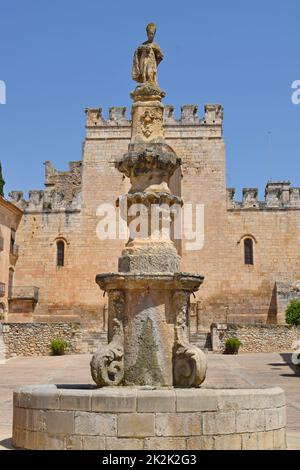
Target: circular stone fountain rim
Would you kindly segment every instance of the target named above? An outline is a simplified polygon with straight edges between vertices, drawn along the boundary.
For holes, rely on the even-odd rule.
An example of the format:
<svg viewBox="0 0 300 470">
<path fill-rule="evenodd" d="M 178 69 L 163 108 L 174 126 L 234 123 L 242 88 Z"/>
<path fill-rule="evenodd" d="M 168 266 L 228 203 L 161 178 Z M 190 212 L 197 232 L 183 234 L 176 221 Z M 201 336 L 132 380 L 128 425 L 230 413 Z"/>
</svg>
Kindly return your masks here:
<svg viewBox="0 0 300 470">
<path fill-rule="evenodd" d="M 163 290 L 178 289 L 193 292 L 197 291 L 204 280 L 204 276 L 187 273 L 144 273 L 134 272 L 126 273 L 120 272 L 122 273 L 108 273 L 98 274 L 96 277 L 96 283 L 104 290 L 110 290 L 124 288 L 137 290 L 149 286 Z"/>
<path fill-rule="evenodd" d="M 60 389 L 53 385 L 37 386 L 37 385 L 21 387 L 14 392 L 13 435 L 13 445 L 18 448 L 36 450 L 98 449 L 105 450 L 120 449 L 124 449 L 124 438 L 131 444 L 138 442 L 141 448 L 157 450 L 161 448 L 155 444 L 158 440 L 163 443 L 169 436 L 168 423 L 175 423 L 171 436 L 183 444 L 184 449 L 189 449 L 188 443 L 196 439 L 193 449 L 220 448 L 211 445 L 211 440 L 215 443 L 225 440 L 226 449 L 244 449 L 244 442 L 254 441 L 254 449 L 286 449 L 285 418 L 285 393 L 280 387 L 223 389 L 195 388 L 190 389 L 174 388 L 145 389 L 144 387 L 105 387 L 98 389 Z M 179 418 L 179 423 L 191 423 L 192 427 L 182 424 L 175 425 Z M 276 420 L 270 418 L 276 416 Z"/>
</svg>

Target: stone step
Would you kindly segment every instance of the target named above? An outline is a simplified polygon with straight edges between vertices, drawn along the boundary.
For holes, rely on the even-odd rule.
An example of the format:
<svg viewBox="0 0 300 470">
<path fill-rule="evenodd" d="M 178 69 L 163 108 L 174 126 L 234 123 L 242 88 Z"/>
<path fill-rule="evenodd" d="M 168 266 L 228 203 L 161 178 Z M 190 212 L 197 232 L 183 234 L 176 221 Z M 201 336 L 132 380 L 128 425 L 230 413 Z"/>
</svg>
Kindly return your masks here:
<svg viewBox="0 0 300 470">
<path fill-rule="evenodd" d="M 212 351 L 211 334 L 210 332 L 196 332 L 198 333 L 194 333 L 190 334 L 190 340 L 192 344 L 194 344 L 202 350 L 207 351 Z"/>
<path fill-rule="evenodd" d="M 86 332 L 82 334 L 82 338 L 95 339 L 103 338 L 107 338 L 107 333 L 103 334 L 101 333 L 97 333 L 93 332 L 93 333 Z"/>
<path fill-rule="evenodd" d="M 92 353 L 96 352 L 99 348 L 101 344 L 107 344 L 107 332 L 91 330 L 81 330 L 79 333 L 80 350 L 84 353 Z"/>
<path fill-rule="evenodd" d="M 86 352 L 93 353 L 99 348 L 101 344 L 107 344 L 107 332 L 99 331 L 80 331 L 80 341 L 82 350 Z M 192 344 L 194 344 L 201 349 L 205 351 L 211 351 L 212 349 L 211 340 L 211 336 L 210 332 L 198 332 L 190 334 L 190 340 Z"/>
</svg>

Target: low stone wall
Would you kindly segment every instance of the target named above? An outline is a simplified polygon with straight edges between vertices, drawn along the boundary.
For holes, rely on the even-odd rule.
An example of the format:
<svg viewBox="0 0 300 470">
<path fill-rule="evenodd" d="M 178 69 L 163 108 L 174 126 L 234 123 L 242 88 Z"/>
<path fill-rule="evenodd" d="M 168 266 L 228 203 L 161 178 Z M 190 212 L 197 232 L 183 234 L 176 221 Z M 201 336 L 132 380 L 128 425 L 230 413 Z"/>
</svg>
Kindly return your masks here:
<svg viewBox="0 0 300 470">
<path fill-rule="evenodd" d="M 143 450 L 247 450 L 284 449 L 286 445 L 286 415 L 285 396 L 283 390 L 277 387 L 260 389 L 253 388 L 241 389 L 167 389 L 146 390 L 127 387 L 107 387 L 102 389 L 84 388 L 71 389 L 54 385 L 23 387 L 14 392 L 13 433 L 13 445 L 18 448 L 36 450 Z"/>
<path fill-rule="evenodd" d="M 6 357 L 6 349 L 3 338 L 2 329 L 2 325 L 0 322 L 0 363 L 4 361 L 5 361 Z"/>
<path fill-rule="evenodd" d="M 100 344 L 107 344 L 107 332 L 89 328 L 84 324 L 78 322 L 52 323 L 40 322 L 42 323 L 0 323 L 0 357 L 1 355 L 1 343 L 3 346 L 2 357 L 8 358 L 18 356 L 44 356 L 50 354 L 50 344 L 53 339 L 63 339 L 69 343 L 66 354 L 89 353 L 93 353 L 99 348 Z"/>
<path fill-rule="evenodd" d="M 2 334 L 5 347 L 5 354 L 6 358 L 18 356 L 29 356 L 48 355 L 51 353 L 50 346 L 51 341 L 55 339 L 63 339 L 69 343 L 66 353 L 81 353 L 80 332 L 80 324 L 76 323 L 4 323 L 2 326 Z"/>
<path fill-rule="evenodd" d="M 241 352 L 282 352 L 291 350 L 294 342 L 300 339 L 300 327 L 296 327 L 285 325 L 277 325 L 249 324 L 245 325 L 229 324 L 213 324 L 211 328 L 212 349 L 216 352 L 223 352 L 225 349 L 225 343 L 228 338 L 235 337 L 239 339 L 242 343 Z"/>
<path fill-rule="evenodd" d="M 104 332 L 86 329 L 81 323 L 3 323 L 0 330 L 0 344 L 2 344 L 2 356 L 8 358 L 18 356 L 27 356 L 50 355 L 50 341 L 58 338 L 66 340 L 69 344 L 66 354 L 94 353 L 100 344 L 106 344 L 108 335 Z M 212 349 L 216 352 L 223 352 L 225 348 L 225 341 L 230 337 L 236 337 L 240 339 L 243 344 L 241 351 L 248 352 L 278 352 L 291 350 L 294 341 L 300 340 L 300 327 L 292 327 L 284 325 L 261 325 L 213 324 L 211 328 Z"/>
</svg>

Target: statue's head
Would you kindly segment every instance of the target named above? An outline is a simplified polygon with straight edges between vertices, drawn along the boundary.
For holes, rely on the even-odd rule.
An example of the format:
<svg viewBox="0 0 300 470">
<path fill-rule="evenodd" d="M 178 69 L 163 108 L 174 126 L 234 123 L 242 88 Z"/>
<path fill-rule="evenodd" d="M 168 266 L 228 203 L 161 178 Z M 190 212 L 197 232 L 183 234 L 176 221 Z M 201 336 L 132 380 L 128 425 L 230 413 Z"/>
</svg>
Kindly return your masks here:
<svg viewBox="0 0 300 470">
<path fill-rule="evenodd" d="M 156 31 L 156 27 L 154 23 L 152 22 L 147 25 L 146 29 L 148 40 L 149 42 L 153 42 Z"/>
</svg>

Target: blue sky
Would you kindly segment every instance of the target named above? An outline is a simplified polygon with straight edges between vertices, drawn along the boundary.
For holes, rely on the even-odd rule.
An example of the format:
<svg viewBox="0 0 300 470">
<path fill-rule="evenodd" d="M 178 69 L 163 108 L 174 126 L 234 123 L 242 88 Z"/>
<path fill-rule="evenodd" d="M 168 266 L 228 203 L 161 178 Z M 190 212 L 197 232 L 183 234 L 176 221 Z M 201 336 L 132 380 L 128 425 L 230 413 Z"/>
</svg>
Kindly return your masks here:
<svg viewBox="0 0 300 470">
<path fill-rule="evenodd" d="M 158 28 L 156 39 L 166 56 L 159 68 L 159 83 L 167 93 L 165 103 L 175 105 L 177 115 L 182 104 L 198 104 L 202 116 L 204 103 L 221 103 L 225 108 L 224 132 L 227 154 L 227 186 L 237 188 L 239 194 L 242 187 L 259 187 L 261 200 L 266 180 L 290 179 L 294 186 L 300 186 L 300 162 L 299 139 L 300 106 L 291 103 L 291 83 L 300 78 L 299 59 L 300 29 L 300 0 L 215 0 L 211 2 L 199 0 L 129 1 L 71 0 L 0 0 L 0 80 L 5 81 L 7 89 L 7 104 L 0 106 L 0 153 L 7 192 L 12 189 L 38 189 L 43 187 L 45 160 L 51 160 L 58 169 L 66 170 L 69 160 L 81 160 L 84 135 L 84 108 L 101 106 L 107 116 L 109 106 L 130 106 L 129 92 L 136 86 L 131 79 L 131 65 L 134 48 L 145 39 L 145 24 L 154 20 Z"/>
</svg>

